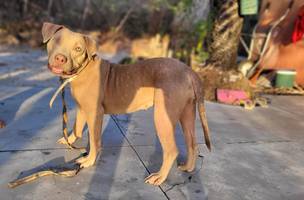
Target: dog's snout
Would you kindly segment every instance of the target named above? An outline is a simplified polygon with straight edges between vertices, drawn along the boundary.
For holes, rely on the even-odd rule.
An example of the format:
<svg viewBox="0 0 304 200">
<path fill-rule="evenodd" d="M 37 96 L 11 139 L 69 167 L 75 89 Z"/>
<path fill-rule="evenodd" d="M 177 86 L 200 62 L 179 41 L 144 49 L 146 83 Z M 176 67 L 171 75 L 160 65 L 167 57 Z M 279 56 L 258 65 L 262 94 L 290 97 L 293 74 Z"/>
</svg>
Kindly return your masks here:
<svg viewBox="0 0 304 200">
<path fill-rule="evenodd" d="M 67 58 L 63 55 L 62 54 L 58 54 L 55 56 L 55 60 L 56 64 L 61 65 L 66 63 L 67 62 Z"/>
</svg>

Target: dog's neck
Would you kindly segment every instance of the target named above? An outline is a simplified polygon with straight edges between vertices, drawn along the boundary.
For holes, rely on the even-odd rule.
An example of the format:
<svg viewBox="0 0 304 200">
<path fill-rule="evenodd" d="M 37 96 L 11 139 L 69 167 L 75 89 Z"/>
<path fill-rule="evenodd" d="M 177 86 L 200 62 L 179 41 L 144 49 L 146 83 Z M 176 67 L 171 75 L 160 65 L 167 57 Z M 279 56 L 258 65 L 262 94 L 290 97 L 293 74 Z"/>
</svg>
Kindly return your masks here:
<svg viewBox="0 0 304 200">
<path fill-rule="evenodd" d="M 85 88 L 89 87 L 90 84 L 95 84 L 94 82 L 100 81 L 101 77 L 101 65 L 104 61 L 97 56 L 95 56 L 95 58 L 90 61 L 87 65 L 77 76 L 74 80 L 70 82 L 71 90 L 75 89 L 75 88 L 79 89 L 80 88 Z"/>
<path fill-rule="evenodd" d="M 64 88 L 69 82 L 71 85 L 71 89 L 73 92 L 73 88 L 78 87 L 82 86 L 80 85 L 85 85 L 87 84 L 87 80 L 86 82 L 88 76 L 92 77 L 92 79 L 96 79 L 94 77 L 94 73 L 89 71 L 93 70 L 87 68 L 93 68 L 94 65 L 99 64 L 95 62 L 99 60 L 94 58 L 89 60 L 83 65 L 72 75 L 68 77 L 64 77 L 64 76 L 61 77 L 63 81 L 52 97 L 50 101 L 49 106 L 52 107 L 52 105 L 55 99 L 58 95 L 60 91 L 64 89 Z M 96 72 L 95 75 L 96 77 Z"/>
</svg>

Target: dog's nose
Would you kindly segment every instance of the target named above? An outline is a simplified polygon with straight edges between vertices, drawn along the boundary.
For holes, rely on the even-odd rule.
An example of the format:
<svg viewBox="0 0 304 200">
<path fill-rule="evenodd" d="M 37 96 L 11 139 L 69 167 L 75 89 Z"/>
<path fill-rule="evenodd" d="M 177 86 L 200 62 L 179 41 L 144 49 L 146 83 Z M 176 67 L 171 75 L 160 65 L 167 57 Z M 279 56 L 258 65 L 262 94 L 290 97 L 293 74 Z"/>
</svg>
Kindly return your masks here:
<svg viewBox="0 0 304 200">
<path fill-rule="evenodd" d="M 55 55 L 55 60 L 56 64 L 61 65 L 66 63 L 67 62 L 67 58 L 63 55 L 62 54 L 59 54 Z"/>
</svg>

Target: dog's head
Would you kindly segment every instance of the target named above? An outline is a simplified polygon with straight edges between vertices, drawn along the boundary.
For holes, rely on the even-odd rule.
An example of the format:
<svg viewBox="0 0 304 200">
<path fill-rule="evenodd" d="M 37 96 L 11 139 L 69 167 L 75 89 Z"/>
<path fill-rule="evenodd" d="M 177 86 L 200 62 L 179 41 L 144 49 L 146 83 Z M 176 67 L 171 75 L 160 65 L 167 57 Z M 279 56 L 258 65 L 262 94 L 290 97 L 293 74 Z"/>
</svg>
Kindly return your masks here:
<svg viewBox="0 0 304 200">
<path fill-rule="evenodd" d="M 43 42 L 47 43 L 48 61 L 48 68 L 54 73 L 59 76 L 70 75 L 76 72 L 78 68 L 82 66 L 87 64 L 96 54 L 97 50 L 96 43 L 94 40 L 87 36 L 79 33 L 73 32 L 64 26 L 50 23 L 44 23 L 42 29 Z"/>
</svg>

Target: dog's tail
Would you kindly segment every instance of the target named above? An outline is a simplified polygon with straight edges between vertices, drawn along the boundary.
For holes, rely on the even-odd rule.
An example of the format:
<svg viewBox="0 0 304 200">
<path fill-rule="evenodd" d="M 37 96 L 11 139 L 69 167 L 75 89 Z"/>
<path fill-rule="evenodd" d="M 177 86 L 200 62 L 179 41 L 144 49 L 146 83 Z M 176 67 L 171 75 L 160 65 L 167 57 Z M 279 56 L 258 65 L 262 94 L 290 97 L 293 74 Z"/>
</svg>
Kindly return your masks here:
<svg viewBox="0 0 304 200">
<path fill-rule="evenodd" d="M 192 83 L 194 90 L 195 95 L 198 106 L 198 110 L 200 119 L 204 133 L 205 143 L 209 150 L 210 152 L 211 150 L 211 144 L 209 130 L 206 115 L 204 101 L 204 91 L 202 86 L 202 82 L 196 73 L 192 71 Z"/>
</svg>

